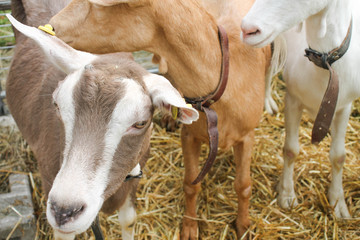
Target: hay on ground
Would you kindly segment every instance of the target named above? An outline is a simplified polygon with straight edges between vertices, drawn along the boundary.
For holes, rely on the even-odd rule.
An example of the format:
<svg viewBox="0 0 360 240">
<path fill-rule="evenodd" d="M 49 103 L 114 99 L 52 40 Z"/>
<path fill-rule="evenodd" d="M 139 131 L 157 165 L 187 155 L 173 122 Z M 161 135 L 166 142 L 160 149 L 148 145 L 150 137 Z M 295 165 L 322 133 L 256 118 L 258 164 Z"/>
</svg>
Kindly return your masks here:
<svg viewBox="0 0 360 240">
<path fill-rule="evenodd" d="M 250 213 L 252 224 L 250 230 L 253 239 L 360 239 L 360 164 L 358 160 L 360 148 L 359 138 L 360 122 L 360 101 L 355 102 L 346 137 L 346 149 L 347 157 L 343 174 L 343 183 L 346 202 L 353 218 L 344 220 L 336 219 L 326 197 L 327 191 L 331 177 L 331 166 L 328 159 L 330 136 L 317 146 L 310 145 L 312 123 L 305 114 L 302 121 L 300 136 L 300 154 L 295 164 L 295 190 L 300 205 L 291 210 L 284 210 L 278 207 L 275 199 L 277 195 L 275 188 L 282 169 L 282 148 L 284 141 L 284 128 L 283 107 L 284 83 L 278 79 L 275 83 L 277 91 L 274 95 L 280 107 L 280 113 L 273 116 L 264 113 L 260 126 L 256 130 L 256 142 L 254 147 L 251 170 L 253 188 L 250 209 Z M 179 239 L 184 208 L 184 197 L 182 186 L 184 169 L 178 129 L 175 133 L 167 133 L 155 123 L 151 144 L 151 156 L 144 170 L 144 176 L 140 183 L 137 195 L 137 207 L 138 219 L 136 225 L 136 239 Z M 198 204 L 198 217 L 201 239 L 235 239 L 235 231 L 232 224 L 236 218 L 237 198 L 233 187 L 235 172 L 232 150 L 219 152 L 215 165 L 203 182 Z M 31 173 L 35 211 L 37 218 L 37 239 L 53 239 L 51 229 L 46 221 L 45 210 L 45 201 L 42 194 L 40 180 L 35 160 L 28 146 L 18 133 L 4 128 L 0 130 L 1 139 L 0 150 L 0 184 L 8 173 L 15 172 Z M 107 239 L 120 239 L 122 234 L 115 214 L 110 216 L 101 215 L 101 224 Z M 89 230 L 76 239 L 95 239 Z M 202 163 L 208 150 L 205 145 L 202 149 Z"/>
</svg>

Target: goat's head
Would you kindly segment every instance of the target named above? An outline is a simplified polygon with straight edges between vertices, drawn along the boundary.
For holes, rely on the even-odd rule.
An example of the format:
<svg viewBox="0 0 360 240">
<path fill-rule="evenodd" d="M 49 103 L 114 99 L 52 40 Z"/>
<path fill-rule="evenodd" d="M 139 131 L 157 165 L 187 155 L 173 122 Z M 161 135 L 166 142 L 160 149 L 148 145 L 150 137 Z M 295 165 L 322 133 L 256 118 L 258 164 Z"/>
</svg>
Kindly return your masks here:
<svg viewBox="0 0 360 240">
<path fill-rule="evenodd" d="M 105 53 L 123 51 L 134 51 L 138 49 L 143 49 L 148 46 L 150 42 L 156 38 L 158 29 L 155 25 L 156 19 L 153 13 L 149 7 L 152 1 L 140 0 L 80 0 L 75 0 L 50 20 L 50 24 L 54 27 L 57 36 L 65 42 L 77 49 L 95 53 Z"/>
<path fill-rule="evenodd" d="M 262 47 L 269 44 L 281 33 L 302 22 L 308 18 L 308 17 L 313 15 L 325 8 L 329 0 L 300 0 L 296 1 L 288 0 L 256 0 L 256 1 L 248 13 L 243 19 L 241 24 L 242 30 L 241 37 L 244 42 L 253 46 Z"/>
<path fill-rule="evenodd" d="M 57 230 L 64 233 L 77 234 L 86 230 L 95 218 L 104 201 L 121 187 L 126 177 L 132 170 L 137 169 L 140 160 L 148 149 L 151 127 L 151 120 L 154 107 L 159 107 L 169 111 L 173 106 L 180 110 L 178 116 L 180 121 L 189 124 L 198 119 L 198 112 L 187 106 L 179 94 L 166 79 L 158 75 L 150 74 L 134 62 L 128 54 L 93 55 L 88 53 L 75 50 L 57 38 L 49 35 L 35 28 L 23 25 L 10 16 L 8 16 L 15 27 L 24 34 L 33 39 L 41 48 L 50 61 L 60 69 L 69 75 L 60 82 L 53 94 L 54 106 L 64 127 L 65 145 L 61 160 L 62 164 L 53 184 L 48 196 L 47 217 L 50 224 Z"/>
</svg>

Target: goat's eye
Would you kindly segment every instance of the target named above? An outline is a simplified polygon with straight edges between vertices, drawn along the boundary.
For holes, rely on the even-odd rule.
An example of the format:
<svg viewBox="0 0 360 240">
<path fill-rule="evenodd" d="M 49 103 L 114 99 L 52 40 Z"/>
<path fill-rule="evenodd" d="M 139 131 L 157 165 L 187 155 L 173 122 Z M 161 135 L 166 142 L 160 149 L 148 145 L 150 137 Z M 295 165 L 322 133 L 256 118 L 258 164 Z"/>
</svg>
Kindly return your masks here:
<svg viewBox="0 0 360 240">
<path fill-rule="evenodd" d="M 141 129 L 145 127 L 146 126 L 148 121 L 138 121 L 140 122 L 135 122 L 137 123 L 133 124 L 133 127 L 137 129 Z"/>
</svg>

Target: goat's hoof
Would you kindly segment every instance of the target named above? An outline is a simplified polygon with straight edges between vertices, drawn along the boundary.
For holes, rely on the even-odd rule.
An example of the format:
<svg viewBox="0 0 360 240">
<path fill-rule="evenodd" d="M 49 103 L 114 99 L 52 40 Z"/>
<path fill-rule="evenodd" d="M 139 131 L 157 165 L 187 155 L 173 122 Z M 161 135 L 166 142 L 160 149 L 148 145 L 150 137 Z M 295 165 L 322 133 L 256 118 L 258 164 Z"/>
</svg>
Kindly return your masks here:
<svg viewBox="0 0 360 240">
<path fill-rule="evenodd" d="M 344 199 L 342 199 L 333 204 L 330 205 L 335 206 L 334 210 L 336 218 L 345 218 L 343 219 L 351 218 L 351 216 L 349 212 L 346 204 Z M 330 202 L 332 202 L 331 200 Z"/>
<path fill-rule="evenodd" d="M 278 194 L 277 201 L 279 206 L 284 209 L 290 209 L 295 207 L 298 206 L 298 202 L 295 194 L 294 191 L 287 192 L 285 191 L 279 191 L 279 196 Z"/>
<path fill-rule="evenodd" d="M 195 240 L 199 239 L 199 237 L 198 224 L 196 220 L 194 220 L 184 217 L 183 220 L 183 224 L 180 239 L 183 240 Z"/>
</svg>

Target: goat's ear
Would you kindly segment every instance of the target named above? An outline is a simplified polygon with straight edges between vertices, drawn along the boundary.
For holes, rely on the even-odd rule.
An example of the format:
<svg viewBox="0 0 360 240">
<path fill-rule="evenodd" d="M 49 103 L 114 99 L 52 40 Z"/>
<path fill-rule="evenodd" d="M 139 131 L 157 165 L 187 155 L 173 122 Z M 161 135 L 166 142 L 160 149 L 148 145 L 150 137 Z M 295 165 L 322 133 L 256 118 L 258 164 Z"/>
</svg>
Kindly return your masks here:
<svg viewBox="0 0 360 240">
<path fill-rule="evenodd" d="M 88 0 L 91 2 L 99 5 L 106 6 L 111 6 L 116 5 L 122 3 L 128 3 L 130 4 L 139 2 L 141 0 Z"/>
<path fill-rule="evenodd" d="M 6 15 L 14 27 L 19 31 L 28 37 L 32 39 L 40 46 L 44 53 L 53 64 L 57 67 L 64 72 L 68 74 L 80 68 L 93 61 L 96 57 L 96 55 L 76 50 L 71 47 L 58 38 L 42 31 L 36 28 L 25 25 L 19 22 L 13 17 L 9 14 Z"/>
<path fill-rule="evenodd" d="M 199 118 L 199 113 L 195 109 L 190 106 L 192 105 L 187 105 L 185 101 L 181 96 L 179 92 L 173 87 L 167 79 L 159 75 L 153 74 L 148 75 L 144 76 L 144 81 L 152 99 L 153 105 L 159 108 L 161 108 L 173 114 L 173 117 L 175 117 L 185 124 L 190 124 L 195 121 Z M 176 112 L 172 112 L 173 109 Z"/>
</svg>

